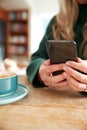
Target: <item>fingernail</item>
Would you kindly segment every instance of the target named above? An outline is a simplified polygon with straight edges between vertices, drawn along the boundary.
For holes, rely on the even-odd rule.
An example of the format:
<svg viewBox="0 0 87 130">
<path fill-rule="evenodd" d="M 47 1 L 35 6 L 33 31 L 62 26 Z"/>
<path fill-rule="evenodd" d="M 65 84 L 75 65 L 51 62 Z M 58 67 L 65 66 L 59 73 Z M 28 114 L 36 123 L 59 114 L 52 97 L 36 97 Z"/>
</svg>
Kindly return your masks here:
<svg viewBox="0 0 87 130">
<path fill-rule="evenodd" d="M 85 84 L 81 86 L 82 89 L 86 89 L 86 85 Z"/>
<path fill-rule="evenodd" d="M 85 85 L 83 87 L 85 90 L 87 86 Z"/>
</svg>

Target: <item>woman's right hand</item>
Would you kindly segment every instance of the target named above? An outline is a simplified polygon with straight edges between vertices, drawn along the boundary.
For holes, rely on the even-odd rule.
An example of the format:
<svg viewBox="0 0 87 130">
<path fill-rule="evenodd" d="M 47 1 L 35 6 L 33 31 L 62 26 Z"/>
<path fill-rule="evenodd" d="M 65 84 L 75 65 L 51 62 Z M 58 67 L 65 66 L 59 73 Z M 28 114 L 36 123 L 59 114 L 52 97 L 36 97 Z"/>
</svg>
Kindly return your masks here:
<svg viewBox="0 0 87 130">
<path fill-rule="evenodd" d="M 65 64 L 52 64 L 54 65 L 50 64 L 50 60 L 46 60 L 46 61 L 42 63 L 39 69 L 39 76 L 42 82 L 47 86 L 51 88 L 55 87 L 56 88 L 67 85 L 67 80 L 65 80 L 65 77 L 62 72 L 62 74 L 59 74 L 55 76 L 52 75 L 52 73 L 59 70 L 63 70 L 63 65 Z"/>
</svg>

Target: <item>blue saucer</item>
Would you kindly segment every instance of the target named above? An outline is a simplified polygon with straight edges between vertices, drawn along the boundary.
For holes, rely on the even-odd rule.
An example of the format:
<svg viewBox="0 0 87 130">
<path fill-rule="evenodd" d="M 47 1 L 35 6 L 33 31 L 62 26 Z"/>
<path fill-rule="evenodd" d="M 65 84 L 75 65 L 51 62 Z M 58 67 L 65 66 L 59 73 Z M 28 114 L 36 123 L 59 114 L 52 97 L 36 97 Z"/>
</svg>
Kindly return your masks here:
<svg viewBox="0 0 87 130">
<path fill-rule="evenodd" d="M 29 92 L 29 88 L 26 86 L 22 84 L 18 84 L 18 88 L 15 93 L 12 93 L 12 94 L 0 97 L 0 105 L 8 104 L 14 102 L 18 101 L 26 96 Z"/>
</svg>

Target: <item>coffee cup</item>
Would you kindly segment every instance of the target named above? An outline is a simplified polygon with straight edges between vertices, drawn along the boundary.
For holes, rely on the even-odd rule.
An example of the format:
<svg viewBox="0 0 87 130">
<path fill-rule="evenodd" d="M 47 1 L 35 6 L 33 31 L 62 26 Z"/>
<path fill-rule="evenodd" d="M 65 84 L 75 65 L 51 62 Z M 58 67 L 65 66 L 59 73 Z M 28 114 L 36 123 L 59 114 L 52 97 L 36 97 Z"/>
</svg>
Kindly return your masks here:
<svg viewBox="0 0 87 130">
<path fill-rule="evenodd" d="M 8 71 L 1 71 L 0 74 L 0 96 L 5 96 L 13 93 L 17 90 L 18 84 L 18 75 L 16 73 Z"/>
</svg>

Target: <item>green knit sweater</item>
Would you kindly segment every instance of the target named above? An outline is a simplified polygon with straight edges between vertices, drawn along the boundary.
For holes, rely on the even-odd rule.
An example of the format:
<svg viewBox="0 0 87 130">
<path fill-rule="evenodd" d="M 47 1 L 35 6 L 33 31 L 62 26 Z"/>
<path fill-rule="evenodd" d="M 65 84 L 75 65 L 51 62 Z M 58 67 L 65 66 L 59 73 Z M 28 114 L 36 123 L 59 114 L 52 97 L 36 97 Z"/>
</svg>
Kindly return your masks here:
<svg viewBox="0 0 87 130">
<path fill-rule="evenodd" d="M 29 64 L 27 68 L 26 73 L 28 78 L 31 82 L 34 85 L 32 86 L 38 87 L 36 86 L 41 87 L 43 86 L 39 81 L 36 75 L 37 75 L 38 70 L 40 66 L 42 63 L 43 62 L 48 59 L 47 49 L 46 48 L 46 44 L 47 40 L 53 40 L 53 38 L 52 27 L 56 20 L 56 16 L 54 16 L 49 23 L 44 36 L 43 37 L 40 43 L 38 50 L 33 54 L 32 54 L 30 63 Z M 77 55 L 82 58 L 79 53 L 80 45 L 82 44 L 83 38 L 82 32 L 82 28 L 84 24 L 87 20 L 87 4 L 85 5 L 79 5 L 79 16 L 76 24 L 74 28 L 74 31 L 76 35 L 75 34 L 75 39 L 74 39 L 77 43 L 77 53 L 78 53 Z"/>
</svg>

